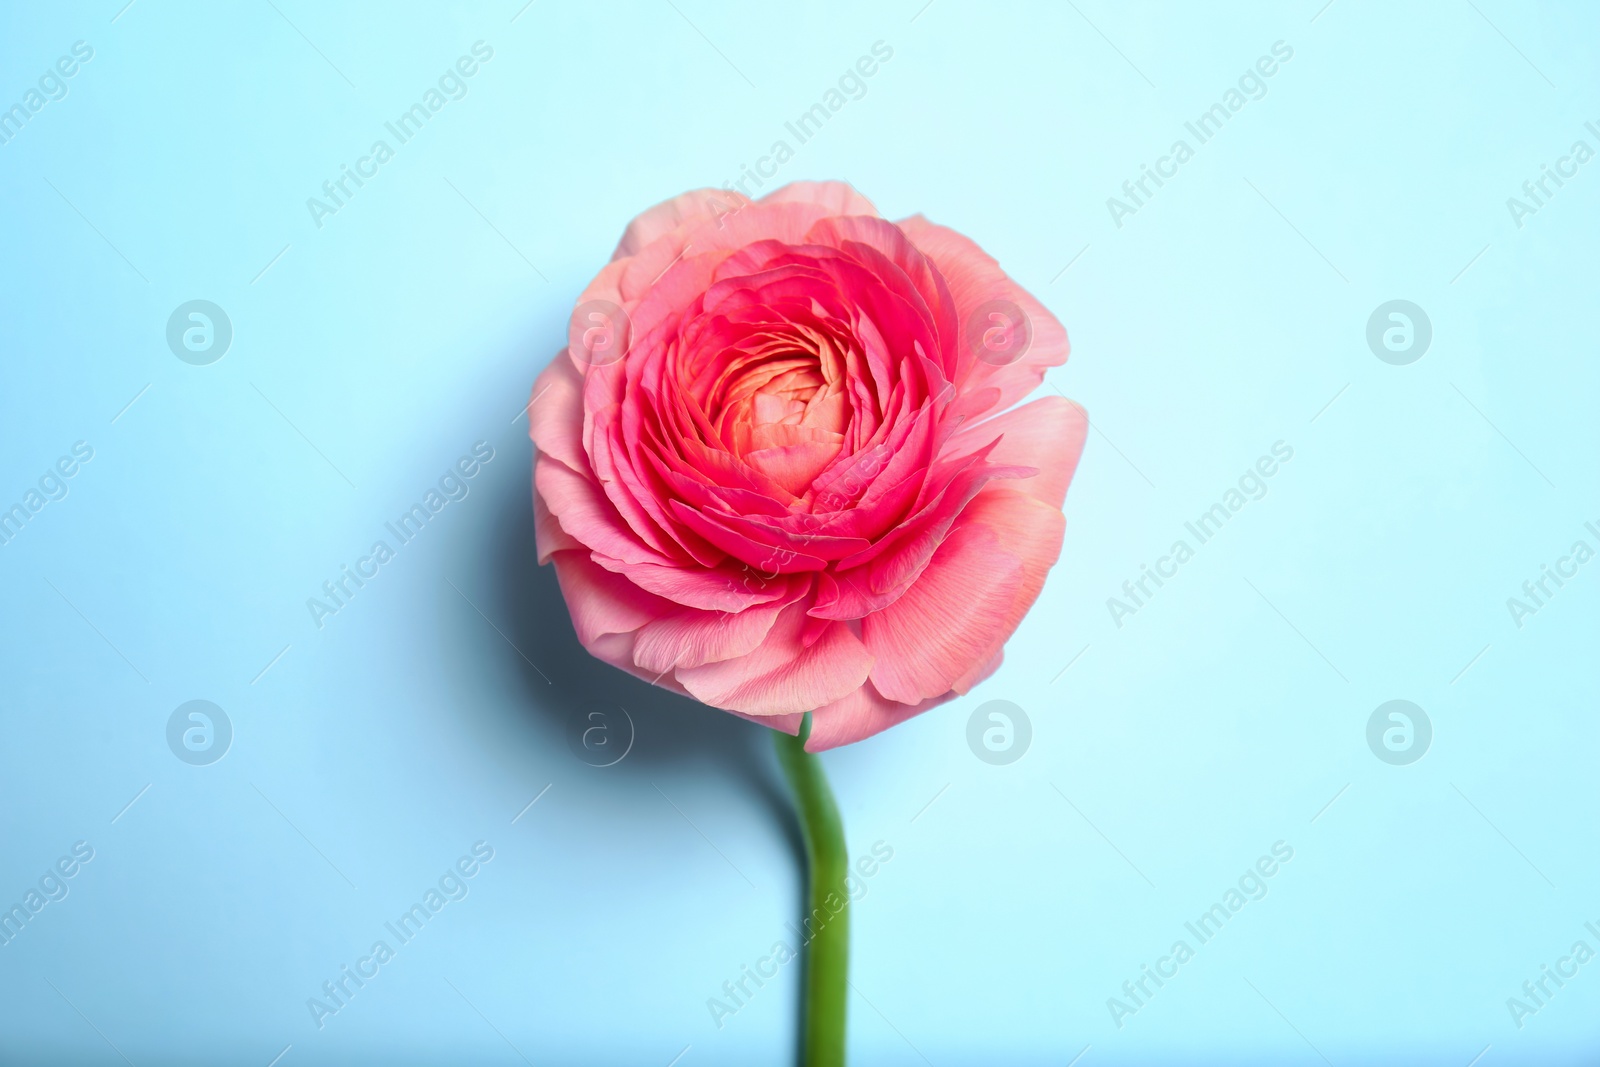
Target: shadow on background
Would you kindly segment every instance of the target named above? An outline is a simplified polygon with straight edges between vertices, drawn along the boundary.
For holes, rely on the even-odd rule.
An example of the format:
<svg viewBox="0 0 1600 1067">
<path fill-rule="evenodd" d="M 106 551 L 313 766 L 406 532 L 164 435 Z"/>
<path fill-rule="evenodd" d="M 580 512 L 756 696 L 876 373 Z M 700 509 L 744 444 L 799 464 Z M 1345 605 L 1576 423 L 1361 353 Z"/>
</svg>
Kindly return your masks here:
<svg viewBox="0 0 1600 1067">
<path fill-rule="evenodd" d="M 488 549 L 482 555 L 498 577 L 491 581 L 493 601 L 483 604 L 523 656 L 514 657 L 521 706 L 561 739 L 562 749 L 552 757 L 570 759 L 579 771 L 617 776 L 617 785 L 630 792 L 654 794 L 656 784 L 710 775 L 724 782 L 729 793 L 760 808 L 772 834 L 782 834 L 793 860 L 797 899 L 805 901 L 799 882 L 806 869 L 804 845 L 767 728 L 647 683 L 590 655 L 578 640 L 552 565 L 538 565 L 532 506 L 532 452 L 515 452 L 516 476 L 496 485 Z M 632 748 L 616 765 L 600 768 L 586 767 L 569 746 L 589 724 L 583 717 L 585 707 L 596 703 L 624 708 L 635 727 Z M 793 1008 L 798 1021 L 804 986 L 803 974 Z M 796 1062 L 800 1058 L 797 1029 Z"/>
<path fill-rule="evenodd" d="M 607 769 L 638 784 L 682 777 L 685 769 L 707 767 L 769 813 L 775 827 L 781 826 L 797 850 L 802 847 L 791 805 L 781 781 L 767 728 L 709 707 L 643 681 L 591 656 L 578 641 L 552 566 L 538 566 L 531 501 L 531 462 L 520 463 L 519 493 L 507 492 L 494 503 L 500 518 L 490 527 L 496 542 L 484 556 L 495 563 L 494 605 L 484 604 L 527 660 L 516 657 L 520 691 L 531 714 L 546 717 L 564 741 L 584 727 L 581 706 L 591 702 L 615 704 L 626 710 L 635 728 L 634 744 L 624 759 Z"/>
</svg>

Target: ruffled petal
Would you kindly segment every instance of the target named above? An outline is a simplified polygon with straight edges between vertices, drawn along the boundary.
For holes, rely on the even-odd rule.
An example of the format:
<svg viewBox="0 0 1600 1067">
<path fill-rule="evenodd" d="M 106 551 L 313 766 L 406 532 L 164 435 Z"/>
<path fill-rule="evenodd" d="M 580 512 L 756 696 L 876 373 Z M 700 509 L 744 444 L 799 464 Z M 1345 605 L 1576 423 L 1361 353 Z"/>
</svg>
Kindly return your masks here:
<svg viewBox="0 0 1600 1067">
<path fill-rule="evenodd" d="M 1011 406 L 1039 385 L 1047 368 L 1066 362 L 1070 348 L 1065 329 L 1043 305 L 1004 272 L 997 263 L 968 238 L 917 215 L 896 223 L 917 247 L 935 263 L 948 284 L 954 299 L 962 333 L 959 353 L 962 371 L 955 381 L 959 392 L 969 399 L 978 395 L 976 391 L 988 386 L 998 390 L 997 400 L 981 408 L 973 404 L 962 407 L 961 413 L 971 418 Z M 977 357 L 968 336 L 983 329 L 981 310 L 985 303 L 998 300 L 1009 302 L 1024 314 L 1031 332 L 1031 341 L 1013 362 L 996 364 Z"/>
<path fill-rule="evenodd" d="M 1025 492 L 995 483 L 973 500 L 962 520 L 991 531 L 1004 551 L 1021 561 L 1021 579 L 1005 612 L 996 622 L 998 640 L 994 647 L 995 652 L 1012 635 L 1041 592 L 1048 572 L 1059 557 L 1065 529 L 1065 518 L 1058 506 L 1043 502 Z M 951 682 L 957 692 L 965 693 L 990 673 L 980 664 Z"/>
<path fill-rule="evenodd" d="M 597 566 L 583 552 L 557 551 L 552 557 L 558 580 L 567 603 L 578 638 L 585 648 L 596 654 L 597 643 L 606 635 L 632 633 L 672 610 L 671 605 L 648 593 L 624 578 Z"/>
<path fill-rule="evenodd" d="M 736 191 L 705 188 L 685 193 L 649 208 L 630 223 L 614 251 L 613 260 L 635 255 L 655 240 L 692 221 L 736 210 L 749 203 L 749 199 Z"/>
<path fill-rule="evenodd" d="M 642 543 L 620 518 L 609 500 L 590 479 L 548 456 L 542 456 L 535 465 L 535 485 L 563 530 L 583 544 L 611 558 L 627 563 L 664 565 L 674 561 Z"/>
<path fill-rule="evenodd" d="M 535 489 L 533 494 L 534 502 L 535 538 L 539 564 L 544 565 L 555 552 L 569 550 L 587 551 L 586 547 L 566 532 L 552 514 L 542 495 Z"/>
<path fill-rule="evenodd" d="M 527 409 L 530 437 L 541 452 L 555 458 L 576 472 L 588 469 L 583 449 L 584 404 L 582 399 L 584 387 L 583 377 L 571 361 L 559 353 L 535 381 Z"/>
<path fill-rule="evenodd" d="M 812 730 L 806 744 L 807 751 L 818 752 L 859 741 L 900 723 L 953 697 L 953 693 L 912 705 L 890 700 L 882 695 L 870 681 L 842 699 L 818 709 L 813 716 Z"/>
<path fill-rule="evenodd" d="M 709 612 L 692 609 L 680 609 L 646 624 L 638 632 L 634 650 L 634 662 L 644 670 L 662 673 L 678 668 L 690 668 L 747 655 L 755 650 L 769 634 L 776 619 L 786 604 L 776 602 L 750 607 L 738 612 Z"/>
<path fill-rule="evenodd" d="M 965 429 L 950 439 L 944 459 L 955 459 L 999 440 L 987 457 L 993 463 L 1032 467 L 1038 472 L 1031 476 L 1007 481 L 1006 485 L 1060 509 L 1080 457 L 1088 429 L 1088 415 L 1081 406 L 1060 396 L 1046 396 Z"/>
<path fill-rule="evenodd" d="M 961 521 L 940 546 L 917 582 L 893 604 L 861 620 L 862 639 L 875 661 L 871 676 L 874 686 L 889 699 L 912 705 L 948 692 L 956 682 L 986 662 L 1010 633 L 1003 626 L 1023 582 L 1023 560 L 1004 549 L 997 535 L 984 524 Z"/>
<path fill-rule="evenodd" d="M 847 183 L 839 181 L 794 181 L 761 198 L 759 202 L 768 204 L 791 202 L 804 202 L 822 207 L 828 215 L 837 216 L 864 215 L 877 216 L 878 212 L 873 203 Z"/>
<path fill-rule="evenodd" d="M 783 609 L 764 642 L 748 655 L 703 666 L 676 670 L 674 675 L 695 698 L 712 705 L 753 715 L 788 715 L 812 710 L 848 696 L 866 681 L 873 662 L 861 640 L 843 623 L 828 623 L 808 646 L 803 640 L 807 619 L 803 604 L 795 604 Z"/>
</svg>

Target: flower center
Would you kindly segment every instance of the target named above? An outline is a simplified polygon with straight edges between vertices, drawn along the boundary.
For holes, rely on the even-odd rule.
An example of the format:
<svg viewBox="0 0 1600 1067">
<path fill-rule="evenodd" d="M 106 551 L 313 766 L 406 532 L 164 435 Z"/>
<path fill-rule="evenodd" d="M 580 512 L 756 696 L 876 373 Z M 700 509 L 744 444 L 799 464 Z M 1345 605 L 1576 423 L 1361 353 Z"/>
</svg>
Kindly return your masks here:
<svg viewBox="0 0 1600 1067">
<path fill-rule="evenodd" d="M 815 477 L 840 453 L 852 415 L 845 396 L 843 360 L 828 338 L 805 330 L 801 336 L 751 337 L 742 344 L 723 377 L 711 418 L 729 450 L 797 498 L 805 495 Z"/>
</svg>

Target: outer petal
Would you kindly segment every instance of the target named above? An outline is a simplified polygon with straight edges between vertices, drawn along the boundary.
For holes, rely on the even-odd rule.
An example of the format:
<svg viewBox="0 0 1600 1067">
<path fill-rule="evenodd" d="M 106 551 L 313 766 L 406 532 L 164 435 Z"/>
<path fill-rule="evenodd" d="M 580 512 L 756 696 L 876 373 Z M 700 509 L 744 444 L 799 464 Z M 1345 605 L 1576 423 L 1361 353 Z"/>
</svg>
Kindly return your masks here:
<svg viewBox="0 0 1600 1067">
<path fill-rule="evenodd" d="M 567 550 L 587 551 L 584 546 L 563 529 L 550 511 L 542 496 L 535 487 L 533 494 L 536 544 L 539 564 L 544 565 L 555 552 Z M 553 462 L 542 458 L 535 462 Z"/>
<path fill-rule="evenodd" d="M 1003 663 L 1004 654 L 1003 647 L 998 648 L 988 662 L 982 665 L 962 680 L 958 682 L 951 696 L 965 695 L 974 687 L 987 679 L 995 673 Z"/>
<path fill-rule="evenodd" d="M 761 203 L 805 202 L 819 205 L 827 209 L 828 215 L 879 215 L 876 206 L 847 183 L 838 181 L 796 181 L 782 187 L 762 198 Z"/>
<path fill-rule="evenodd" d="M 702 188 L 685 193 L 649 208 L 633 220 L 626 229 L 613 254 L 612 260 L 635 255 L 653 241 L 690 221 L 739 209 L 750 202 L 748 198 L 738 192 L 708 188 Z"/>
<path fill-rule="evenodd" d="M 589 478 L 548 457 L 541 457 L 534 470 L 535 487 L 563 529 L 575 539 L 610 558 L 631 564 L 665 564 L 672 561 L 644 544 L 622 520 L 609 500 Z"/>
<path fill-rule="evenodd" d="M 542 453 L 552 456 L 574 471 L 587 474 L 591 468 L 583 449 L 584 408 L 583 399 L 584 382 L 581 373 L 564 354 L 558 354 L 535 381 L 527 409 L 530 437 Z"/>
<path fill-rule="evenodd" d="M 1008 608 L 997 624 L 996 652 L 1011 636 L 1039 595 L 1049 569 L 1058 559 L 1064 535 L 1065 517 L 1056 505 L 1045 503 L 1016 489 L 992 484 L 972 502 L 962 519 L 991 530 L 1005 551 L 1022 561 L 1022 579 Z M 957 692 L 965 693 L 990 673 L 980 666 L 963 674 L 952 683 Z"/>
<path fill-rule="evenodd" d="M 559 551 L 551 559 L 581 643 L 595 657 L 646 681 L 686 696 L 688 692 L 671 676 L 651 676 L 635 665 L 633 659 L 635 631 L 631 629 L 639 620 L 659 613 L 648 594 L 597 567 L 581 552 Z"/>
<path fill-rule="evenodd" d="M 633 255 L 613 260 L 584 292 L 579 302 L 595 298 L 609 299 L 631 312 L 631 305 L 645 298 L 668 270 L 683 259 L 699 256 L 713 256 L 712 265 L 757 242 L 771 239 L 794 245 L 803 244 L 807 232 L 815 223 L 830 214 L 828 207 L 807 201 L 791 199 L 782 201 L 759 201 L 727 213 L 696 216 L 663 233 Z"/>
<path fill-rule="evenodd" d="M 798 734 L 804 717 L 803 713 L 798 713 L 786 715 L 768 715 L 762 716 L 752 715 L 729 709 L 723 709 L 729 713 L 772 729 L 784 732 L 794 736 Z M 673 689 L 682 691 L 680 686 L 675 683 Z"/>
<path fill-rule="evenodd" d="M 598 567 L 582 551 L 558 551 L 551 557 L 580 642 L 595 655 L 602 655 L 595 648 L 603 636 L 614 634 L 629 634 L 672 610 L 673 605 L 640 589 L 625 578 Z M 631 670 L 632 662 L 619 663 L 607 660 Z"/>
<path fill-rule="evenodd" d="M 785 607 L 763 643 L 750 654 L 736 659 L 675 671 L 676 679 L 696 698 L 711 705 L 752 715 L 789 715 L 818 708 L 850 695 L 866 681 L 873 661 L 859 638 L 843 623 L 828 623 L 809 646 L 802 639 L 807 620 L 803 602 Z"/>
<path fill-rule="evenodd" d="M 621 288 L 623 276 L 631 259 L 610 261 L 586 287 L 574 304 L 574 309 L 591 300 L 606 300 L 619 306 L 625 305 L 626 300 Z M 581 340 L 581 330 L 575 331 L 573 321 L 569 316 L 567 357 L 581 373 L 589 367 L 571 348 L 575 336 Z"/>
<path fill-rule="evenodd" d="M 684 608 L 644 625 L 638 632 L 634 649 L 634 662 L 644 670 L 662 673 L 678 668 L 690 668 L 747 655 L 760 646 L 786 604 L 775 602 L 751 607 L 739 612 L 709 612 Z"/>
<path fill-rule="evenodd" d="M 953 697 L 953 693 L 912 705 L 890 700 L 879 693 L 870 680 L 848 696 L 819 709 L 814 713 L 812 731 L 806 745 L 807 751 L 818 752 L 864 739 L 910 718 Z"/>
<path fill-rule="evenodd" d="M 1029 478 L 1010 480 L 1005 485 L 1059 509 L 1063 504 L 1068 486 L 1082 452 L 1088 427 L 1088 416 L 1082 407 L 1064 397 L 1046 396 L 959 432 L 947 444 L 947 455 L 940 460 L 951 459 L 974 452 L 998 438 L 999 442 L 988 457 L 992 463 L 1035 467 L 1039 473 Z"/>
<path fill-rule="evenodd" d="M 1019 557 L 1005 550 L 995 532 L 981 523 L 960 521 L 940 546 L 917 582 L 898 601 L 861 620 L 862 638 L 875 660 L 871 679 L 880 693 L 903 704 L 916 704 L 948 692 L 956 682 L 986 664 L 1011 631 L 1004 624 L 1023 584 L 1023 563 Z"/>
<path fill-rule="evenodd" d="M 956 382 L 959 392 L 975 398 L 985 386 L 1000 390 L 995 403 L 961 410 L 970 417 L 1009 407 L 1038 386 L 1047 367 L 1065 363 L 1070 349 L 1065 329 L 1047 309 L 1002 270 L 997 263 L 968 238 L 917 215 L 897 223 L 923 253 L 933 260 L 948 284 L 955 301 L 962 332 L 961 357 L 965 372 Z M 1032 331 L 1031 344 L 1014 363 L 996 366 L 978 358 L 967 349 L 966 333 L 980 306 L 989 300 L 1009 300 L 1027 316 Z"/>
<path fill-rule="evenodd" d="M 817 752 L 859 741 L 951 700 L 961 694 L 953 690 L 939 697 L 909 705 L 890 700 L 879 693 L 870 680 L 860 689 L 843 699 L 818 710 L 814 715 L 813 728 L 806 746 L 808 751 Z M 971 684 L 977 684 L 994 673 L 1003 662 L 1003 652 L 998 651 L 979 670 Z"/>
</svg>

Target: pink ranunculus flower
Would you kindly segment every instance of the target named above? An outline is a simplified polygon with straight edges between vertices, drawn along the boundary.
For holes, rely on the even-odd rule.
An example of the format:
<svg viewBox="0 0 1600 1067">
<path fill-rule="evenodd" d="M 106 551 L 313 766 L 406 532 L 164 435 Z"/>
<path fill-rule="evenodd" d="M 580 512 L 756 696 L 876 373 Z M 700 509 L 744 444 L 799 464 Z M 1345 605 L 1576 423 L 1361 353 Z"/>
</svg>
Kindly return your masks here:
<svg viewBox="0 0 1600 1067">
<path fill-rule="evenodd" d="M 1003 645 L 1037 597 L 1063 542 L 1063 500 L 1087 433 L 1083 409 L 1057 396 L 1015 407 L 1070 350 L 1063 326 L 968 238 L 915 216 L 894 224 L 847 184 L 795 182 L 755 202 L 722 189 L 690 192 L 650 209 L 630 223 L 609 263 L 583 292 L 570 323 L 567 349 L 538 377 L 530 403 L 538 558 L 553 563 L 579 638 L 591 654 L 645 679 L 793 735 L 804 712 L 815 712 L 808 748 L 817 751 L 862 739 L 967 691 L 999 667 Z"/>
</svg>

